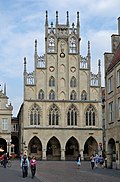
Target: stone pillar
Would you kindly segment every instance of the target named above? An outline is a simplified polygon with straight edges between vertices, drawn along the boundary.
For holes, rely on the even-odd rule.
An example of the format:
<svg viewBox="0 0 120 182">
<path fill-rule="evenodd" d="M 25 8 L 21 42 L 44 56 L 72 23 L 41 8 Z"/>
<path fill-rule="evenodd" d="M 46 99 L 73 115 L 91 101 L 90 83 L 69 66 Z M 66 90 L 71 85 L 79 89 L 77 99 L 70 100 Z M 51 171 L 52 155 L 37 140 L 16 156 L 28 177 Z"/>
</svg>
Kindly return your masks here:
<svg viewBox="0 0 120 182">
<path fill-rule="evenodd" d="M 119 141 L 116 141 L 116 169 L 120 169 L 120 146 Z"/>
<path fill-rule="evenodd" d="M 107 168 L 112 169 L 113 165 L 112 164 L 112 153 L 108 153 L 106 154 L 107 158 Z"/>
<path fill-rule="evenodd" d="M 80 150 L 81 160 L 84 160 L 83 149 Z"/>
<path fill-rule="evenodd" d="M 61 149 L 61 160 L 65 160 L 65 149 Z"/>
<path fill-rule="evenodd" d="M 42 160 L 46 160 L 47 159 L 46 156 L 46 151 L 47 150 L 43 149 L 42 154 Z"/>
</svg>

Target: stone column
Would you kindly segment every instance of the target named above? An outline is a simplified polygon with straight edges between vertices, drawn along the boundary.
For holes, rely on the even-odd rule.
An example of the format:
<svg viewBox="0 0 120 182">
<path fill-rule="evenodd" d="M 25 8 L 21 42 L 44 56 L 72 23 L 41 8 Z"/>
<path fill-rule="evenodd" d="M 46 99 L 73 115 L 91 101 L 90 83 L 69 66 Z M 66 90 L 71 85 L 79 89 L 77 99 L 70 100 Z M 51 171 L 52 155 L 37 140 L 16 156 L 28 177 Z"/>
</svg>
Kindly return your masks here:
<svg viewBox="0 0 120 182">
<path fill-rule="evenodd" d="M 80 150 L 81 160 L 84 160 L 83 150 L 84 151 L 83 149 Z"/>
<path fill-rule="evenodd" d="M 65 149 L 61 149 L 61 160 L 65 160 Z"/>
<path fill-rule="evenodd" d="M 112 153 L 108 153 L 106 154 L 107 158 L 107 168 L 112 169 L 113 165 L 112 167 Z"/>
<path fill-rule="evenodd" d="M 120 169 L 120 146 L 119 141 L 116 141 L 116 169 Z"/>
<path fill-rule="evenodd" d="M 46 156 L 46 151 L 47 150 L 43 149 L 42 154 L 42 160 L 46 160 L 47 159 Z"/>
</svg>

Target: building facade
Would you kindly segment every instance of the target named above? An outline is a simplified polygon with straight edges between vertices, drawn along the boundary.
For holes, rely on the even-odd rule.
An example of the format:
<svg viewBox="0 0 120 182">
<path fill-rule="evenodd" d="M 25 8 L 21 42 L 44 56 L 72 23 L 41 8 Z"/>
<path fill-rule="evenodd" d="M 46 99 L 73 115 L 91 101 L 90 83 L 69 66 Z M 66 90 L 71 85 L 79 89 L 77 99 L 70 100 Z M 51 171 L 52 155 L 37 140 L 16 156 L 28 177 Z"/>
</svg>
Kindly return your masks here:
<svg viewBox="0 0 120 182">
<path fill-rule="evenodd" d="M 75 160 L 78 153 L 81 153 L 81 158 L 88 160 L 93 153 L 97 153 L 101 154 L 102 150 L 102 118 L 101 95 L 101 80 L 100 59 L 98 62 L 98 73 L 94 75 L 91 71 L 90 41 L 89 43 L 88 41 L 87 56 L 80 56 L 80 29 L 79 12 L 77 12 L 77 20 L 76 27 L 73 22 L 71 28 L 69 22 L 69 15 L 67 11 L 66 24 L 59 24 L 58 12 L 56 12 L 56 22 L 54 27 L 53 21 L 49 27 L 48 22 L 48 14 L 46 11 L 45 26 L 45 54 L 41 56 L 38 55 L 37 48 L 37 40 L 35 40 L 34 67 L 34 71 L 31 73 L 27 73 L 27 61 L 24 57 L 24 100 L 19 113 L 19 122 L 21 130 L 20 143 L 20 147 L 21 151 L 26 150 L 30 156 L 33 155 L 43 160 Z"/>
<path fill-rule="evenodd" d="M 3 91 L 0 87 L 0 151 L 7 152 L 11 153 L 11 141 L 12 143 L 11 138 L 11 124 L 12 112 L 13 108 L 11 104 L 12 103 L 8 104 L 8 98 L 6 94 L 6 84 L 4 84 L 4 89 Z"/>
<path fill-rule="evenodd" d="M 120 168 L 120 18 L 118 18 L 118 33 L 116 36 L 115 34 L 111 36 L 112 41 L 112 52 L 110 53 L 106 53 L 104 54 L 105 68 L 105 99 L 106 121 L 106 146 L 107 154 L 108 168 L 112 168 L 112 161 L 116 161 L 116 168 Z"/>
</svg>

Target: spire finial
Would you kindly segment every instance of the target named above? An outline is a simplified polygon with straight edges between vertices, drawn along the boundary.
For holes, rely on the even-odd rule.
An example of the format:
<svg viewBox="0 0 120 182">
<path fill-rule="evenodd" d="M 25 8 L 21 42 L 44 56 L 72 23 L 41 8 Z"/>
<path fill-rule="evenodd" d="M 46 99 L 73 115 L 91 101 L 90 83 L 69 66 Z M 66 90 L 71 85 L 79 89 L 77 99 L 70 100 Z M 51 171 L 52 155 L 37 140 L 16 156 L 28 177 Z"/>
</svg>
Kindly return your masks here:
<svg viewBox="0 0 120 182">
<path fill-rule="evenodd" d="M 58 11 L 56 11 L 56 25 L 58 25 Z"/>
<path fill-rule="evenodd" d="M 90 55 L 90 41 L 88 41 L 88 55 Z"/>
<path fill-rule="evenodd" d="M 45 25 L 48 26 L 48 12 L 46 10 L 46 16 Z"/>
<path fill-rule="evenodd" d="M 69 12 L 67 10 L 67 26 L 69 26 Z"/>
<path fill-rule="evenodd" d="M 98 70 L 100 74 L 101 61 L 99 58 L 98 63 Z"/>
<path fill-rule="evenodd" d="M 26 72 L 26 63 L 27 65 L 26 61 L 26 57 L 24 57 L 24 72 Z"/>
<path fill-rule="evenodd" d="M 6 97 L 6 83 L 4 83 L 4 94 Z"/>
<path fill-rule="evenodd" d="M 37 53 L 37 38 L 35 41 L 35 53 Z"/>
<path fill-rule="evenodd" d="M 79 27 L 80 26 L 79 17 L 79 12 L 77 12 L 77 26 Z"/>
</svg>

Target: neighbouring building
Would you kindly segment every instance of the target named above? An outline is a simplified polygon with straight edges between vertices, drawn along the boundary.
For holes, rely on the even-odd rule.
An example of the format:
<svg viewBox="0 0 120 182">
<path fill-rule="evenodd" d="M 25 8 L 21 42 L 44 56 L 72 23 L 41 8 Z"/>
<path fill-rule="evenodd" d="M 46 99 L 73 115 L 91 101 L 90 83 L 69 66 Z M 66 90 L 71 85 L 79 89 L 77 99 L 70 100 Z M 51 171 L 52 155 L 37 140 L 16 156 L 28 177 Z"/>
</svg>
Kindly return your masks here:
<svg viewBox="0 0 120 182">
<path fill-rule="evenodd" d="M 3 149 L 4 152 L 8 152 L 11 153 L 11 142 L 12 144 L 11 137 L 11 124 L 12 112 L 13 108 L 11 104 L 12 103 L 8 104 L 8 98 L 6 94 L 6 84 L 4 84 L 4 89 L 3 91 L 0 87 L 0 149 L 1 153 Z M 1 84 L 0 86 L 1 88 Z"/>
<path fill-rule="evenodd" d="M 118 19 L 118 34 L 115 34 L 111 36 L 112 41 L 112 52 L 110 53 L 104 53 L 105 71 L 105 100 L 106 126 L 106 142 L 107 158 L 107 162 L 108 168 L 112 168 L 112 161 L 116 161 L 116 168 L 120 168 L 120 16 Z"/>
<path fill-rule="evenodd" d="M 98 72 L 95 74 L 91 72 L 91 66 L 90 43 L 88 40 L 87 56 L 80 55 L 80 29 L 79 12 L 77 12 L 77 18 L 76 27 L 73 22 L 70 28 L 69 15 L 67 11 L 66 24 L 59 24 L 58 12 L 56 12 L 56 21 L 54 26 L 52 21 L 49 27 L 48 20 L 48 14 L 46 11 L 45 28 L 45 54 L 41 56 L 38 55 L 37 48 L 37 40 L 35 40 L 34 67 L 34 71 L 30 73 L 27 72 L 27 61 L 24 57 L 24 99 L 18 115 L 20 131 L 20 150 L 22 151 L 26 150 L 30 156 L 33 155 L 43 160 L 75 160 L 79 152 L 84 160 L 90 159 L 90 156 L 94 153 L 102 154 L 102 117 L 101 94 L 101 69 L 100 60 L 98 60 Z"/>
</svg>

